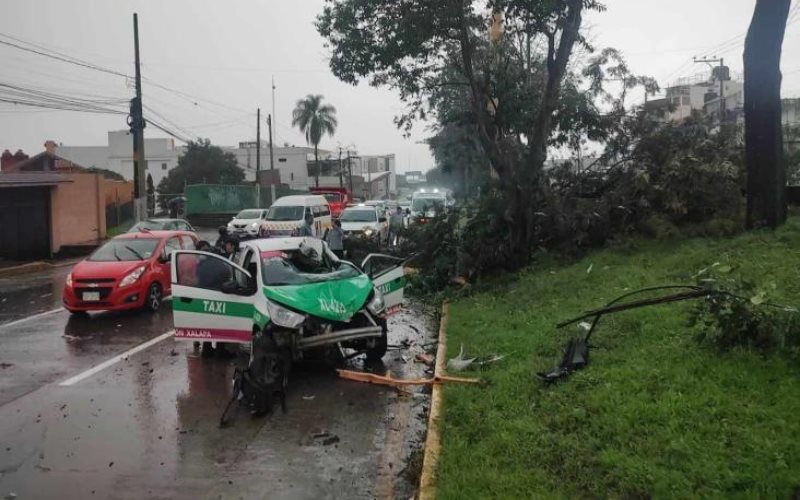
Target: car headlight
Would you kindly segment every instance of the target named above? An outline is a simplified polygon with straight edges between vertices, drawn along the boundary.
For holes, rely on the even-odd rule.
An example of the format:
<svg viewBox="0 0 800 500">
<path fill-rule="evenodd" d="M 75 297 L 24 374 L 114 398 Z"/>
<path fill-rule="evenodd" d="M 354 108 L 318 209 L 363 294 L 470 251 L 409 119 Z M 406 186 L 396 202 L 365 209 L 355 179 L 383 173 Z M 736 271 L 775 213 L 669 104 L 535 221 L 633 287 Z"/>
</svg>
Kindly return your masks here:
<svg viewBox="0 0 800 500">
<path fill-rule="evenodd" d="M 145 266 L 141 266 L 136 269 L 125 276 L 121 281 L 119 285 L 121 287 L 132 285 L 134 283 L 141 277 L 145 270 Z"/>
<path fill-rule="evenodd" d="M 383 294 L 379 289 L 375 288 L 373 297 L 368 303 L 366 307 L 373 314 L 377 316 L 385 309 L 385 304 Z"/>
<path fill-rule="evenodd" d="M 71 287 L 72 287 L 73 283 L 72 275 L 71 271 L 67 276 L 65 282 L 66 286 Z"/>
<path fill-rule="evenodd" d="M 253 222 L 255 223 L 250 224 L 250 227 L 254 229 L 258 227 L 258 222 Z"/>
<path fill-rule="evenodd" d="M 363 234 L 367 237 L 369 237 L 373 235 L 374 233 L 373 229 L 367 227 L 366 229 L 365 227 Z"/>
<path fill-rule="evenodd" d="M 267 301 L 267 310 L 271 320 L 275 325 L 294 329 L 299 327 L 305 321 L 305 316 L 294 312 L 271 301 Z"/>
</svg>

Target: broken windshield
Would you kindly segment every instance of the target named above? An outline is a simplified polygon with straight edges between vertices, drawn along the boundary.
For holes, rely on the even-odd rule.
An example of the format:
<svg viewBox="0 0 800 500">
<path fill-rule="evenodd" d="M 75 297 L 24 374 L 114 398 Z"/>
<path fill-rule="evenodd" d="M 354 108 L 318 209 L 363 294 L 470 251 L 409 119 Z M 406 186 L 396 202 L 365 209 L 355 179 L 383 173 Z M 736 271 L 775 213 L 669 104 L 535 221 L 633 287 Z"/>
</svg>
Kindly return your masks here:
<svg viewBox="0 0 800 500">
<path fill-rule="evenodd" d="M 272 286 L 302 285 L 330 281 L 334 281 L 358 277 L 362 273 L 350 264 L 342 261 L 334 262 L 327 258 L 322 258 L 321 262 L 306 258 L 297 251 L 277 255 L 270 253 L 262 254 L 262 278 L 265 285 Z"/>
</svg>

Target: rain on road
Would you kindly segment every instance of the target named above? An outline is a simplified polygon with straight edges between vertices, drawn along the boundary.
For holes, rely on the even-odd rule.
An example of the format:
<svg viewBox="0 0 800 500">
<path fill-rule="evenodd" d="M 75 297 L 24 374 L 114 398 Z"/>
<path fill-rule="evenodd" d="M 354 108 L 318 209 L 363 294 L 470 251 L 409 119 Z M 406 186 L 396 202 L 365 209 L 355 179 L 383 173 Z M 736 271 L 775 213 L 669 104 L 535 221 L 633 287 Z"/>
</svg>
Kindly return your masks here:
<svg viewBox="0 0 800 500">
<path fill-rule="evenodd" d="M 330 368 L 307 366 L 293 372 L 286 409 L 258 419 L 240 411 L 233 425 L 220 430 L 217 423 L 230 395 L 234 359 L 203 358 L 190 343 L 176 342 L 170 335 L 172 316 L 169 301 L 157 315 L 143 312 L 94 314 L 89 318 L 72 317 L 60 308 L 61 290 L 69 266 L 0 280 L 0 496 L 22 498 L 370 498 L 411 497 L 418 448 L 423 440 L 428 399 L 422 391 L 408 395 L 391 389 L 337 379 Z M 435 339 L 431 322 L 414 305 L 390 320 L 390 345 L 411 344 L 407 349 L 391 351 L 384 358 L 386 370 L 398 377 L 421 377 L 426 367 L 413 361 Z M 364 369 L 360 360 L 353 360 L 350 368 Z M 132 354 L 130 350 L 147 342 L 152 344 Z"/>
</svg>

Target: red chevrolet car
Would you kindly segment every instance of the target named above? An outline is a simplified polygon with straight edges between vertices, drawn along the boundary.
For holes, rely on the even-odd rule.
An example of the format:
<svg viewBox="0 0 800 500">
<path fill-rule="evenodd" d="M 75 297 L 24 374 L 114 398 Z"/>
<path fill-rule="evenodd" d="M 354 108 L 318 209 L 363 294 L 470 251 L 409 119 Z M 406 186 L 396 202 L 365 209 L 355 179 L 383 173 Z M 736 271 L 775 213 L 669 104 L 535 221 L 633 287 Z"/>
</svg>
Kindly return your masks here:
<svg viewBox="0 0 800 500">
<path fill-rule="evenodd" d="M 64 307 L 73 314 L 99 310 L 121 310 L 145 308 L 155 312 L 159 309 L 164 296 L 171 293 L 170 254 L 175 250 L 194 249 L 197 239 L 195 233 L 184 231 L 144 231 L 137 233 L 126 233 L 111 239 L 80 263 L 76 264 L 66 279 L 63 295 Z"/>
</svg>

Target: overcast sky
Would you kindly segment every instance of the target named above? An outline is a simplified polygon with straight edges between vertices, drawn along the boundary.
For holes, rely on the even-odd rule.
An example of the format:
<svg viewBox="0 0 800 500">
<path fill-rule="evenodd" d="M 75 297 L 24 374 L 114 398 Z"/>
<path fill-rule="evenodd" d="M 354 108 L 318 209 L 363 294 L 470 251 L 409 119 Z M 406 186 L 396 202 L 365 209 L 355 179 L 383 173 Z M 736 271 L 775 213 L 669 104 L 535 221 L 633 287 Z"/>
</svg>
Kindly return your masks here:
<svg viewBox="0 0 800 500">
<path fill-rule="evenodd" d="M 144 78 L 144 102 L 163 116 L 158 119 L 184 135 L 207 137 L 217 144 L 230 145 L 255 138 L 255 109 L 260 106 L 264 115 L 272 110 L 270 82 L 274 75 L 276 87 L 276 143 L 304 144 L 303 136 L 289 125 L 294 102 L 308 93 L 319 93 L 338 110 L 339 128 L 335 137 L 323 139 L 322 148 L 353 145 L 363 154 L 396 154 L 398 171 L 426 169 L 434 165 L 426 146 L 418 143 L 426 136 L 423 125 L 417 128 L 412 139 L 405 139 L 392 122 L 403 105 L 390 90 L 342 84 L 330 74 L 322 41 L 312 24 L 324 0 L 161 0 L 3 0 L 0 18 L 0 34 L 8 35 L 128 74 L 133 72 L 132 12 L 138 12 Z M 704 66 L 690 63 L 693 55 L 723 56 L 735 74 L 740 72 L 743 40 L 756 0 L 607 0 L 607 12 L 589 15 L 586 24 L 597 47 L 612 46 L 622 50 L 634 72 L 655 76 L 662 85 L 676 78 L 708 70 Z M 126 128 L 123 116 L 18 108 L 0 102 L 0 148 L 39 153 L 46 138 L 68 145 L 105 145 L 107 131 Z M 122 78 L 74 66 L 0 45 L 0 82 L 70 94 L 86 94 L 123 100 L 131 98 L 131 83 Z M 787 29 L 783 55 L 784 97 L 800 97 L 800 14 Z M 146 137 L 163 137 L 164 133 L 148 126 Z M 174 89 L 180 94 L 155 87 L 153 83 Z"/>
</svg>

